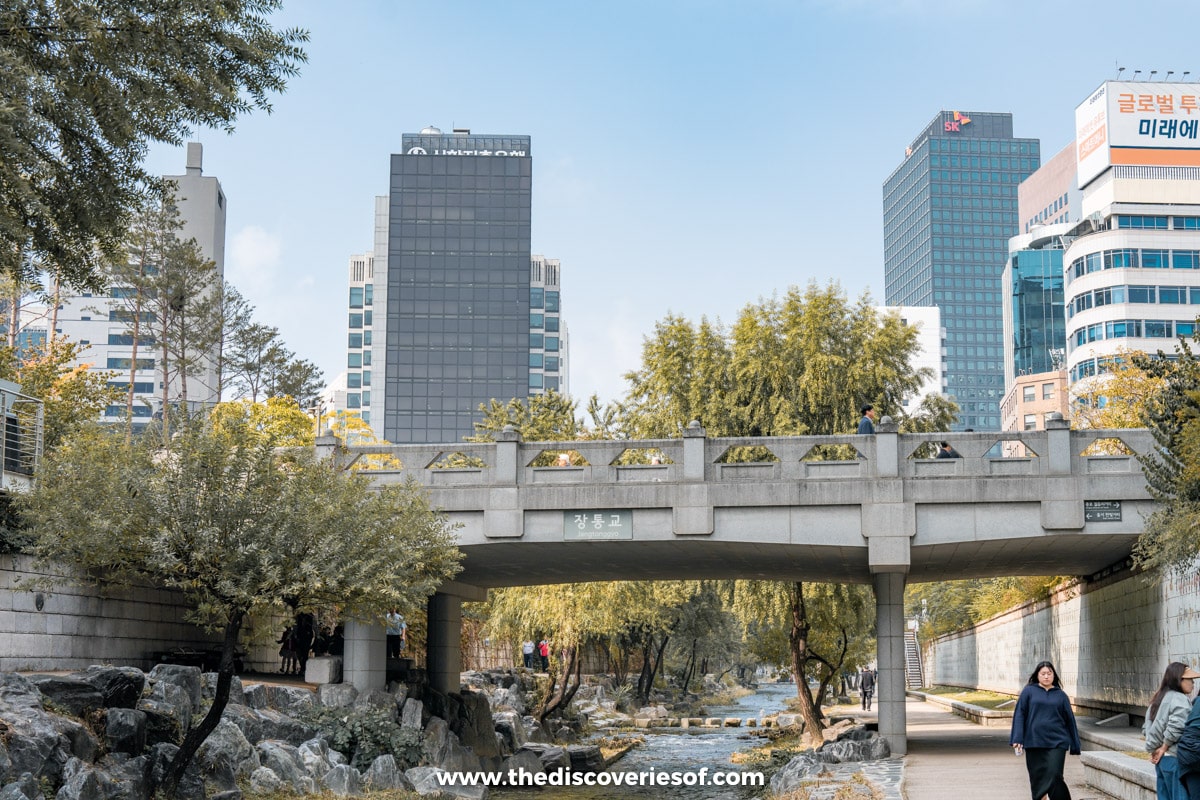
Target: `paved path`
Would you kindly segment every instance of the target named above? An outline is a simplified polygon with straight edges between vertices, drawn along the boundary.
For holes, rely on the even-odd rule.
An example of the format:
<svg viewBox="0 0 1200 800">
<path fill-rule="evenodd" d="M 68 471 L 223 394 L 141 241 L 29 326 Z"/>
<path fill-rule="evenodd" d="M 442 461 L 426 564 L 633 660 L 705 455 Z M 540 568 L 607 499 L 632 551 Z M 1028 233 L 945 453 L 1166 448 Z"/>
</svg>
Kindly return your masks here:
<svg viewBox="0 0 1200 800">
<path fill-rule="evenodd" d="M 981 727 L 937 706 L 909 698 L 906 704 L 908 741 L 908 753 L 905 759 L 903 783 L 904 797 L 910 800 L 1030 800 L 1029 786 L 1023 758 L 1014 756 L 1008 744 L 1009 727 Z M 1065 775 L 1074 800 L 1110 800 L 1110 796 L 1086 786 L 1080 757 L 1067 755 Z"/>
</svg>

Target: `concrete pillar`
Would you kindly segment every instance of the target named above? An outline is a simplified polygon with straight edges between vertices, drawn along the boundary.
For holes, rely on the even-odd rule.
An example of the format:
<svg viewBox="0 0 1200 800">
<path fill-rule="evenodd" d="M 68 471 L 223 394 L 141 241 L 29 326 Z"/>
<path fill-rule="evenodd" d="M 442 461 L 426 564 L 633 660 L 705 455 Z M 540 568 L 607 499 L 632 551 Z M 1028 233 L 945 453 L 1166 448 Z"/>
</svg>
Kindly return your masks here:
<svg viewBox="0 0 1200 800">
<path fill-rule="evenodd" d="M 343 667 L 343 682 L 350 683 L 361 692 L 371 689 L 386 689 L 386 633 L 382 623 L 367 623 L 351 620 L 346 622 L 344 631 L 345 643 Z"/>
<path fill-rule="evenodd" d="M 875 443 L 876 449 L 875 458 L 876 476 L 882 478 L 894 478 L 900 475 L 900 466 L 901 456 L 899 452 L 898 425 L 891 417 L 884 415 L 876 426 Z"/>
<path fill-rule="evenodd" d="M 875 702 L 877 708 L 880 734 L 889 744 L 892 755 L 905 755 L 907 751 L 906 734 L 904 624 L 903 597 L 906 578 L 905 574 L 896 572 L 884 572 L 873 575 L 877 620 L 877 682 Z"/>
<path fill-rule="evenodd" d="M 1052 412 L 1046 420 L 1045 424 L 1048 440 L 1048 447 L 1047 460 L 1049 474 L 1062 475 L 1069 475 L 1072 471 L 1072 455 L 1070 423 L 1064 419 L 1060 412 Z"/>
<path fill-rule="evenodd" d="M 492 465 L 492 483 L 514 486 L 518 483 L 518 474 L 523 465 L 518 464 L 518 455 L 521 436 L 519 432 L 511 426 L 507 426 L 495 436 L 495 461 Z"/>
<path fill-rule="evenodd" d="M 443 693 L 459 692 L 462 667 L 461 648 L 462 627 L 461 622 L 462 597 L 438 592 L 430 597 L 427 605 L 428 621 L 427 654 L 426 660 L 428 680 L 434 689 Z"/>
<path fill-rule="evenodd" d="M 683 471 L 683 477 L 685 481 L 704 481 L 706 468 L 704 453 L 705 449 L 706 433 L 698 421 L 692 420 L 683 431 L 684 458 Z"/>
</svg>

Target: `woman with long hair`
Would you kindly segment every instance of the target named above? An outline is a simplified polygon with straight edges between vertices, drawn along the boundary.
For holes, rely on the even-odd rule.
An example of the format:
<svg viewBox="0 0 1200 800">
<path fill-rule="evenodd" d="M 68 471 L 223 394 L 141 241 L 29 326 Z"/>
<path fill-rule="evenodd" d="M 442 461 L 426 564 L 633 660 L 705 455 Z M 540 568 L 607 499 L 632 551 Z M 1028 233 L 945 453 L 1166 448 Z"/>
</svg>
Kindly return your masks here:
<svg viewBox="0 0 1200 800">
<path fill-rule="evenodd" d="M 1148 707 L 1143 732 L 1146 738 L 1145 748 L 1151 754 L 1150 759 L 1155 765 L 1157 796 L 1158 800 L 1186 800 L 1187 793 L 1180 779 L 1176 749 L 1176 744 L 1182 735 L 1191 709 L 1190 695 L 1194 686 L 1194 679 L 1200 677 L 1200 673 L 1180 662 L 1172 662 L 1167 666 L 1161 682 Z"/>
<path fill-rule="evenodd" d="M 1071 800 L 1070 791 L 1063 777 L 1066 754 L 1079 755 L 1081 748 L 1077 727 L 1069 698 L 1062 689 L 1058 673 L 1050 661 L 1039 662 L 1019 695 L 1014 713 L 1010 743 L 1018 755 L 1024 753 L 1030 784 L 1032 800 Z"/>
</svg>

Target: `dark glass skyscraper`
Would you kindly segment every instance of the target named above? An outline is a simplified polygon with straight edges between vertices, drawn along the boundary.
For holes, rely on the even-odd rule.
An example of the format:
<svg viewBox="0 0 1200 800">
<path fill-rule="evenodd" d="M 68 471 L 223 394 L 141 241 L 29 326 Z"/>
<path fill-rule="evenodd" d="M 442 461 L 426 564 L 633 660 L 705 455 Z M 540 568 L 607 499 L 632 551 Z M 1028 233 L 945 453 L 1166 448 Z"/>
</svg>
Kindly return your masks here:
<svg viewBox="0 0 1200 800">
<path fill-rule="evenodd" d="M 886 179 L 883 189 L 885 297 L 886 305 L 939 306 L 946 335 L 946 392 L 960 404 L 959 429 L 998 430 L 1000 425 L 999 403 L 1004 390 L 1001 275 L 1008 257 L 1008 238 L 1018 233 L 1017 185 L 1040 165 L 1040 141 L 1012 137 L 1012 114 L 941 111 L 907 148 L 904 162 Z"/>
<path fill-rule="evenodd" d="M 528 397 L 530 348 L 531 161 L 529 136 L 474 135 L 462 129 L 450 134 L 429 128 L 402 137 L 402 153 L 391 155 L 386 284 L 386 351 L 383 438 L 395 443 L 452 442 L 472 433 L 480 404 L 494 398 L 501 401 Z"/>
<path fill-rule="evenodd" d="M 1011 304 L 1006 313 L 1011 314 L 1012 340 L 1010 344 L 1012 363 L 1012 376 L 1006 375 L 1007 380 L 1023 375 L 1044 373 L 1060 369 L 1065 362 L 1066 333 L 1065 326 L 1063 248 L 1061 236 L 1045 236 L 1012 253 L 1004 283 L 1007 303 Z M 1056 226 L 1065 229 L 1067 224 Z"/>
</svg>

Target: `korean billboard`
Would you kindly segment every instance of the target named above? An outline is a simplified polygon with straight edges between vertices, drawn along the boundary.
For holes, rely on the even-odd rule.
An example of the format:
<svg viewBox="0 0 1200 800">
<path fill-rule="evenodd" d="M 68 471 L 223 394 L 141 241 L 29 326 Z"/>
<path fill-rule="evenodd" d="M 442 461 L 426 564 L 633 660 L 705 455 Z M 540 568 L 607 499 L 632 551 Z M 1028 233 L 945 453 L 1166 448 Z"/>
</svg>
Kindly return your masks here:
<svg viewBox="0 0 1200 800">
<path fill-rule="evenodd" d="M 1200 83 L 1138 82 L 1109 82 L 1103 84 L 1076 109 L 1076 142 L 1078 183 L 1081 188 L 1110 166 L 1200 166 Z"/>
</svg>

